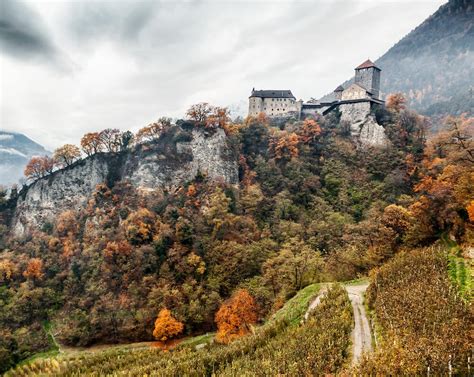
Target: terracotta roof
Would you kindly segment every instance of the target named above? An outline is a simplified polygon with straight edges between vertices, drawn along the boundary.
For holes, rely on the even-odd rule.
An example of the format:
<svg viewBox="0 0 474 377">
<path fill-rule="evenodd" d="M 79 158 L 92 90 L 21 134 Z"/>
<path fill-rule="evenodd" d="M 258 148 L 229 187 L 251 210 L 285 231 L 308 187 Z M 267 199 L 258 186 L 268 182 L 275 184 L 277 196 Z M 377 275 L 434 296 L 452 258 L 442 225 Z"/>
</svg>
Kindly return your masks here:
<svg viewBox="0 0 474 377">
<path fill-rule="evenodd" d="M 361 64 L 357 67 L 354 69 L 360 69 L 369 68 L 373 68 L 371 67 L 381 70 L 369 59 L 366 60 L 366 61 Z"/>
<path fill-rule="evenodd" d="M 252 90 L 251 96 L 250 97 L 273 98 L 291 98 L 296 99 L 292 93 L 291 90 Z"/>
<path fill-rule="evenodd" d="M 335 92 L 339 92 L 344 91 L 344 87 L 343 89 L 342 85 L 340 85 L 333 91 Z"/>
</svg>

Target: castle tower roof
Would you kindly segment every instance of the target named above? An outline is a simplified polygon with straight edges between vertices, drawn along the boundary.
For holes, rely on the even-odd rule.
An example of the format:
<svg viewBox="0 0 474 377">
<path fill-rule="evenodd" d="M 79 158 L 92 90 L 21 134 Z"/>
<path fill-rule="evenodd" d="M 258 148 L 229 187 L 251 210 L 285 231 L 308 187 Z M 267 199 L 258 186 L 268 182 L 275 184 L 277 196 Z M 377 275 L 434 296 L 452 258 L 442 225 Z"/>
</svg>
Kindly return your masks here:
<svg viewBox="0 0 474 377">
<path fill-rule="evenodd" d="M 340 85 L 333 91 L 336 92 L 340 92 L 344 91 L 344 87 L 343 89 L 342 85 Z"/>
<path fill-rule="evenodd" d="M 355 68 L 356 70 L 361 69 L 370 68 L 374 68 L 380 70 L 382 70 L 376 66 L 370 59 L 367 59 L 366 61 L 361 64 L 357 67 Z"/>
</svg>

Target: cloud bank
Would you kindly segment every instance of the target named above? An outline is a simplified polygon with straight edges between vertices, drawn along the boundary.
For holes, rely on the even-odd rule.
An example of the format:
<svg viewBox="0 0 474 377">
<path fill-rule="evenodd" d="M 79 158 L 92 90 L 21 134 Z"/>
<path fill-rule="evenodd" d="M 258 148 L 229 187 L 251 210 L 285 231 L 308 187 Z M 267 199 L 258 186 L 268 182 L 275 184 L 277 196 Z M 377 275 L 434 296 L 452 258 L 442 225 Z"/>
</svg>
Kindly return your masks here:
<svg viewBox="0 0 474 377">
<path fill-rule="evenodd" d="M 251 88 L 291 89 L 298 98 L 320 97 L 352 75 L 353 68 L 368 57 L 376 59 L 438 8 L 444 0 L 410 2 L 360 1 L 191 1 L 169 2 L 145 1 L 77 1 L 47 2 L 1 0 L 0 7 L 0 112 L 2 129 L 25 133 L 50 149 L 66 142 L 76 143 L 85 132 L 111 127 L 135 130 L 162 115 L 181 117 L 189 105 L 202 100 L 221 105 L 245 104 Z"/>
</svg>

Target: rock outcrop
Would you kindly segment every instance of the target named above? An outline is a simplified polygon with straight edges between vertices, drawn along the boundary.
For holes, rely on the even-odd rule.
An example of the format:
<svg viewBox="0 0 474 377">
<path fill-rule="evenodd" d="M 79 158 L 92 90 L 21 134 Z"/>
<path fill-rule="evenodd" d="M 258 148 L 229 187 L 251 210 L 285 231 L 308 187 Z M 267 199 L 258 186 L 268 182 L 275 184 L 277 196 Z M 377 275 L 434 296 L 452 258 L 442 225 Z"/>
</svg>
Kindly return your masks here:
<svg viewBox="0 0 474 377">
<path fill-rule="evenodd" d="M 363 147 L 384 147 L 388 145 L 389 141 L 385 133 L 384 127 L 378 124 L 371 112 L 370 102 L 359 102 L 361 103 L 346 104 L 341 107 L 341 120 L 349 123 L 352 138 Z"/>
<path fill-rule="evenodd" d="M 198 173 L 233 184 L 238 183 L 238 165 L 236 151 L 231 147 L 223 129 L 211 132 L 201 129 L 186 130 L 180 127 L 174 127 L 157 141 L 139 145 L 131 151 L 114 154 L 100 153 L 77 162 L 68 168 L 57 171 L 47 177 L 38 180 L 22 191 L 17 200 L 11 227 L 14 235 L 21 238 L 29 229 L 38 228 L 51 221 L 60 213 L 66 210 L 79 208 L 85 205 L 99 183 L 106 183 L 110 185 L 117 181 L 128 181 L 140 190 L 170 189 L 196 177 Z"/>
</svg>

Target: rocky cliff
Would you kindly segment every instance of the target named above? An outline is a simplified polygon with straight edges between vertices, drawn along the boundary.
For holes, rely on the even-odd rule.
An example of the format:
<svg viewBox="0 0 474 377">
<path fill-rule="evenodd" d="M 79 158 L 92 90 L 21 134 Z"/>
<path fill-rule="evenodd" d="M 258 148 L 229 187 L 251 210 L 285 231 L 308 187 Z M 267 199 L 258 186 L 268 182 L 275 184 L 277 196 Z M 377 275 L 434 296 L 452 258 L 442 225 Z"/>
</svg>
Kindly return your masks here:
<svg viewBox="0 0 474 377">
<path fill-rule="evenodd" d="M 390 143 L 387 137 L 383 126 L 377 123 L 371 111 L 371 106 L 369 102 L 359 102 L 361 103 L 346 104 L 341 106 L 341 121 L 344 121 L 350 124 L 350 130 L 353 140 L 363 147 L 385 147 Z"/>
<path fill-rule="evenodd" d="M 41 226 L 53 220 L 60 213 L 68 209 L 84 206 L 98 184 L 104 182 L 110 185 L 117 181 L 128 181 L 141 190 L 151 190 L 175 187 L 196 177 L 198 173 L 233 184 L 238 182 L 238 169 L 237 154 L 230 144 L 223 130 L 209 132 L 202 129 L 188 130 L 175 126 L 157 141 L 139 145 L 130 151 L 115 154 L 105 153 L 97 154 L 77 162 L 68 168 L 57 171 L 47 177 L 40 179 L 21 191 L 17 201 L 12 221 L 12 228 L 14 235 L 20 237 L 30 229 Z"/>
</svg>

